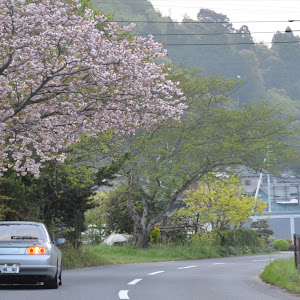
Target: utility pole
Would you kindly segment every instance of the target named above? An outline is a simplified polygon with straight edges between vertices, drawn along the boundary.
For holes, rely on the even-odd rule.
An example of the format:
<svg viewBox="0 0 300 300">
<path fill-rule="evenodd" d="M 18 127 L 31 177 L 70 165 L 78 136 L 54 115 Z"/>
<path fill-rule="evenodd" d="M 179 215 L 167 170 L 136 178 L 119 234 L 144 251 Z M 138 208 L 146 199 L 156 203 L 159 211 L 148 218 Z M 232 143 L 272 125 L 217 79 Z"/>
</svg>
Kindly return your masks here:
<svg viewBox="0 0 300 300">
<path fill-rule="evenodd" d="M 255 197 L 255 201 L 257 199 L 259 190 L 260 188 L 262 177 L 262 173 L 261 171 L 260 175 L 256 190 Z"/>
<path fill-rule="evenodd" d="M 239 91 L 239 85 L 238 83 L 237 97 L 237 103 L 239 107 L 240 101 L 239 97 L 240 99 Z M 242 76 L 238 75 L 236 76 L 239 81 L 241 78 L 241 77 Z"/>
<path fill-rule="evenodd" d="M 271 186 L 270 175 L 271 174 L 267 173 L 267 177 L 268 191 L 268 212 L 271 212 Z"/>
</svg>

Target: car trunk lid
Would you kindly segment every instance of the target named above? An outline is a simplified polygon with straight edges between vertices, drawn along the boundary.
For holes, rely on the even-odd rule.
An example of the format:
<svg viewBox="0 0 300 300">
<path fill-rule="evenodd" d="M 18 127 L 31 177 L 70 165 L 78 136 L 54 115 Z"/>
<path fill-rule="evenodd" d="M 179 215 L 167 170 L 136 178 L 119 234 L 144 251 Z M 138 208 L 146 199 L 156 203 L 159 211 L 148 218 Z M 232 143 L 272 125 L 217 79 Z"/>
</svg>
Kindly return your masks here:
<svg viewBox="0 0 300 300">
<path fill-rule="evenodd" d="M 0 241 L 0 255 L 10 255 L 27 254 L 27 252 L 26 252 L 28 247 L 33 246 L 40 245 L 39 241 L 33 240 L 22 241 L 18 240 L 13 240 L 11 241 Z"/>
</svg>

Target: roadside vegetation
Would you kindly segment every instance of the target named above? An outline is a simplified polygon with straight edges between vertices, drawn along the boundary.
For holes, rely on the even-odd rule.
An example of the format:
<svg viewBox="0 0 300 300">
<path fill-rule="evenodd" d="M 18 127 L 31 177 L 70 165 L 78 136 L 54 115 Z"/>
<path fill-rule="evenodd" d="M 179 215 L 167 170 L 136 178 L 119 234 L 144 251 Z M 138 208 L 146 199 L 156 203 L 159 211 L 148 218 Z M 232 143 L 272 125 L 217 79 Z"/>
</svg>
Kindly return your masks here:
<svg viewBox="0 0 300 300">
<path fill-rule="evenodd" d="M 266 267 L 262 274 L 262 278 L 265 282 L 270 283 L 278 287 L 283 288 L 291 292 L 300 293 L 300 276 L 298 271 L 295 266 L 295 262 L 294 258 L 286 260 L 276 260 Z"/>
<path fill-rule="evenodd" d="M 274 233 L 268 227 L 266 220 L 260 220 L 251 224 L 252 229 L 244 228 L 233 230 L 222 230 L 218 231 L 197 233 L 191 236 L 186 235 L 182 232 L 172 232 L 172 238 L 170 242 L 170 234 L 161 233 L 159 228 L 156 226 L 149 236 L 150 247 L 146 248 L 135 247 L 129 244 L 110 246 L 101 243 L 101 238 L 96 233 L 82 236 L 89 239 L 90 244 L 84 244 L 80 247 L 76 249 L 69 245 L 64 246 L 63 251 L 65 269 L 99 266 L 114 264 L 153 262 L 177 260 L 194 260 L 210 258 L 245 255 L 274 253 L 278 251 L 285 251 L 292 250 L 293 245 L 291 240 L 285 240 L 275 239 L 270 236 Z M 264 281 L 294 293 L 300 293 L 300 276 L 298 271 L 295 266 L 294 258 L 284 260 L 277 260 L 266 267 L 261 276 Z"/>
<path fill-rule="evenodd" d="M 152 262 L 176 260 L 190 260 L 222 257 L 226 256 L 270 253 L 276 251 L 271 247 L 262 248 L 256 247 L 252 249 L 245 247 L 235 247 L 225 248 L 213 246 L 201 246 L 192 244 L 190 245 L 164 245 L 154 246 L 146 249 L 134 247 L 129 245 L 123 246 L 110 246 L 104 245 L 100 246 L 96 245 L 85 245 L 79 250 L 74 250 L 73 248 L 63 249 L 64 265 L 64 269 L 70 269 L 84 267 L 88 267 L 115 264 L 133 263 Z"/>
<path fill-rule="evenodd" d="M 173 233 L 173 241 L 168 243 L 166 235 L 162 236 L 159 234 L 154 238 L 149 235 L 150 246 L 147 248 L 139 248 L 128 244 L 116 246 L 110 246 L 103 244 L 99 245 L 98 243 L 84 244 L 79 248 L 75 249 L 69 245 L 64 246 L 63 250 L 64 254 L 64 268 L 69 269 L 71 268 L 97 266 L 111 264 L 135 263 L 161 261 L 180 260 L 189 260 L 241 255 L 260 254 L 275 252 L 276 248 L 272 246 L 271 242 L 267 243 L 261 243 L 257 231 L 246 228 L 241 229 L 216 231 L 205 233 L 197 233 L 191 237 L 183 234 Z M 157 226 L 153 233 L 159 232 Z M 174 236 L 177 236 L 177 241 L 174 240 Z"/>
<path fill-rule="evenodd" d="M 68 269 L 99 266 L 114 264 L 154 262 L 177 260 L 193 260 L 231 256 L 274 253 L 278 251 L 283 251 L 287 250 L 286 245 L 292 246 L 290 241 L 270 239 L 262 243 L 262 239 L 259 237 L 257 246 L 251 245 L 236 246 L 214 245 L 210 244 L 202 245 L 199 244 L 199 239 L 194 239 L 187 243 L 183 244 L 177 244 L 173 243 L 167 244 L 153 244 L 147 248 L 140 248 L 132 246 L 128 244 L 123 246 L 113 246 L 93 244 L 88 244 L 76 249 L 67 246 L 63 247 L 64 269 Z M 294 258 L 282 260 L 276 260 L 266 267 L 261 275 L 262 280 L 273 285 L 287 290 L 294 293 L 300 293 L 300 277 L 299 272 L 296 268 Z M 284 250 L 280 247 L 284 244 Z"/>
</svg>

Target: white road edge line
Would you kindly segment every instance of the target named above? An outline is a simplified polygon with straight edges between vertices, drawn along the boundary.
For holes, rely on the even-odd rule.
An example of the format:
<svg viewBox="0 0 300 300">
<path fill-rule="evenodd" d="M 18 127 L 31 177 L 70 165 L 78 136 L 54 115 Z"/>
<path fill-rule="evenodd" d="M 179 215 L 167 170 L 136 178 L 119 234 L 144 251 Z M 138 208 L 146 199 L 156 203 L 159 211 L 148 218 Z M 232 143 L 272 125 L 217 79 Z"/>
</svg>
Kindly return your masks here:
<svg viewBox="0 0 300 300">
<path fill-rule="evenodd" d="M 119 298 L 122 299 L 130 299 L 128 296 L 128 292 L 130 291 L 127 290 L 120 290 L 119 293 Z"/>
<path fill-rule="evenodd" d="M 268 261 L 272 261 L 275 259 L 263 259 L 261 260 L 253 260 L 253 262 L 263 262 Z"/>
<path fill-rule="evenodd" d="M 136 279 L 128 283 L 128 285 L 134 285 L 141 281 L 143 279 Z"/>
<path fill-rule="evenodd" d="M 223 265 L 227 263 L 225 263 L 212 263 L 215 265 Z"/>
<path fill-rule="evenodd" d="M 147 274 L 150 276 L 155 275 L 166 272 L 164 271 L 159 271 L 151 273 Z"/>
<path fill-rule="evenodd" d="M 179 270 L 185 269 L 196 268 L 196 266 L 195 266 L 187 266 L 185 267 L 181 267 L 177 269 Z"/>
</svg>

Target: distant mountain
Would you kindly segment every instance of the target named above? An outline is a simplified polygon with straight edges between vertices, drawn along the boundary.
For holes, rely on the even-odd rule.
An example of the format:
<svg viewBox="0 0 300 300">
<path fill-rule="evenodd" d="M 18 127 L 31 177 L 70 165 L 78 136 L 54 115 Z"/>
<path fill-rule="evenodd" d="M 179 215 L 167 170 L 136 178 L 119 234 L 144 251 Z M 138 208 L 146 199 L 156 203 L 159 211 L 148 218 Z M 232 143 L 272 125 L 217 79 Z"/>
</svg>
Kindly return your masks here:
<svg viewBox="0 0 300 300">
<path fill-rule="evenodd" d="M 271 49 L 263 45 L 254 45 L 251 33 L 246 25 L 238 29 L 234 28 L 227 16 L 207 9 L 200 9 L 196 20 L 186 19 L 181 23 L 174 22 L 168 17 L 164 17 L 154 9 L 153 5 L 148 0 L 106 0 L 102 2 L 94 0 L 94 6 L 105 14 L 110 13 L 116 21 L 132 21 L 138 23 L 133 33 L 142 35 L 153 34 L 156 40 L 165 42 L 171 59 L 176 63 L 185 63 L 187 68 L 199 68 L 204 75 L 219 75 L 234 78 L 240 77 L 245 79 L 245 83 L 239 92 L 239 102 L 250 102 L 271 96 L 268 90 L 273 89 L 274 96 L 274 89 L 280 90 L 279 95 L 283 94 L 294 100 L 300 100 L 300 39 L 291 32 L 274 34 L 273 43 Z"/>
<path fill-rule="evenodd" d="M 234 79 L 243 78 L 244 82 L 234 96 L 239 103 L 250 103 L 264 99 L 269 99 L 273 105 L 286 105 L 286 115 L 292 113 L 296 118 L 294 123 L 295 127 L 300 127 L 300 38 L 291 31 L 284 33 L 277 32 L 273 37 L 273 43 L 270 49 L 262 44 L 254 44 L 249 28 L 244 25 L 239 28 L 234 28 L 227 16 L 207 9 L 202 9 L 198 12 L 197 20 L 184 19 L 182 23 L 173 22 L 169 17 L 164 17 L 154 9 L 153 5 L 148 0 L 106 0 L 98 2 L 94 0 L 94 7 L 106 14 L 110 13 L 116 21 L 136 22 L 137 26 L 134 30 L 134 34 L 146 36 L 152 34 L 156 40 L 164 42 L 169 54 L 169 58 L 176 64 L 184 63 L 188 69 L 198 68 L 203 75 L 224 76 Z M 300 164 L 293 170 L 300 171 Z"/>
</svg>

